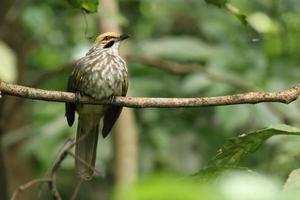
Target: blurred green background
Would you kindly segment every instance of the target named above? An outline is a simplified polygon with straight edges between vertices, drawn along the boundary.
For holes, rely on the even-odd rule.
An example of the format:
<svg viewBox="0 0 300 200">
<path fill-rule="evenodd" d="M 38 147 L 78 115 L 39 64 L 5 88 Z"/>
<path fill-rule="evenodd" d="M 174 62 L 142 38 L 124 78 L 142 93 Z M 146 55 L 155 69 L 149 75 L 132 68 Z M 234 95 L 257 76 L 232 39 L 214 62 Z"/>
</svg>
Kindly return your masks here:
<svg viewBox="0 0 300 200">
<path fill-rule="evenodd" d="M 251 91 L 274 91 L 287 89 L 299 82 L 300 68 L 300 2 L 295 0 L 280 1 L 276 0 L 233 0 L 229 2 L 247 16 L 248 24 L 244 24 L 224 6 L 219 7 L 200 0 L 120 0 L 115 2 L 119 8 L 118 15 L 109 19 L 119 24 L 123 32 L 131 36 L 131 40 L 126 41 L 121 48 L 124 55 L 128 56 L 128 65 L 130 77 L 130 96 L 163 97 L 193 97 L 227 95 Z M 116 189 L 114 178 L 112 136 L 99 141 L 97 167 L 103 174 L 97 176 L 90 182 L 82 184 L 78 199 L 255 199 L 293 199 L 287 195 L 281 198 L 283 184 L 292 170 L 299 168 L 300 162 L 300 136 L 274 136 L 245 157 L 241 162 L 223 170 L 227 165 L 223 163 L 220 168 L 205 172 L 220 147 L 230 138 L 276 124 L 284 124 L 299 127 L 300 119 L 300 102 L 296 101 L 288 105 L 276 103 L 270 104 L 225 106 L 221 107 L 166 109 L 134 109 L 135 120 L 127 126 L 135 126 L 138 133 L 138 168 L 135 173 L 139 176 L 130 190 Z M 0 5 L 0 79 L 8 82 L 54 90 L 65 90 L 73 61 L 83 56 L 93 43 L 92 37 L 100 33 L 99 13 L 106 15 L 107 9 L 99 2 L 98 13 L 85 14 L 65 1 L 12 0 L 1 0 Z M 76 127 L 69 128 L 64 117 L 64 104 L 49 102 L 24 100 L 6 97 L 0 100 L 0 129 L 5 168 L 1 176 L 6 175 L 8 196 L 20 185 L 34 178 L 43 176 L 51 166 L 59 150 L 67 138 L 75 137 Z M 65 200 L 69 198 L 74 188 L 74 160 L 69 156 L 63 163 L 59 172 L 59 189 Z M 197 72 L 183 73 L 173 73 L 131 57 L 136 57 L 179 63 L 183 70 L 191 64 L 197 68 Z M 25 191 L 22 199 L 38 199 L 37 191 L 41 191 L 40 199 L 51 199 L 46 186 Z M 219 170 L 229 172 L 229 174 L 218 173 Z M 244 147 L 238 143 L 236 148 Z"/>
</svg>

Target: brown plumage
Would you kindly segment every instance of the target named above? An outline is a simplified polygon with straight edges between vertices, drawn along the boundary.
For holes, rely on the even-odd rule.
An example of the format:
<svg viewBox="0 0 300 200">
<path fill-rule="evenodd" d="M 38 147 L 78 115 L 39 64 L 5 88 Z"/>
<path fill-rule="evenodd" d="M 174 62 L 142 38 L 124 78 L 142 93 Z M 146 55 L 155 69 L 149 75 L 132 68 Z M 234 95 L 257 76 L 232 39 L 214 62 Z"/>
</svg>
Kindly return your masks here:
<svg viewBox="0 0 300 200">
<path fill-rule="evenodd" d="M 119 55 L 119 48 L 120 42 L 129 37 L 112 32 L 108 32 L 98 36 L 93 47 L 88 52 L 84 57 L 78 60 L 68 81 L 68 91 L 80 94 L 87 95 L 99 100 L 109 98 L 115 96 L 126 96 L 128 85 L 127 67 L 125 62 Z M 71 103 L 66 103 L 66 113 L 65 113 L 69 126 L 73 125 L 75 118 L 75 110 L 78 114 L 78 123 L 76 139 L 77 141 L 84 136 L 84 139 L 76 144 L 75 154 L 94 168 L 95 165 L 99 126 L 99 122 L 103 117 L 103 124 L 102 133 L 103 137 L 107 136 L 121 113 L 122 107 L 115 106 L 92 105 Z M 82 179 L 87 180 L 91 178 L 93 174 L 93 170 L 84 165 L 80 161 L 76 160 L 75 162 L 77 175 Z"/>
</svg>

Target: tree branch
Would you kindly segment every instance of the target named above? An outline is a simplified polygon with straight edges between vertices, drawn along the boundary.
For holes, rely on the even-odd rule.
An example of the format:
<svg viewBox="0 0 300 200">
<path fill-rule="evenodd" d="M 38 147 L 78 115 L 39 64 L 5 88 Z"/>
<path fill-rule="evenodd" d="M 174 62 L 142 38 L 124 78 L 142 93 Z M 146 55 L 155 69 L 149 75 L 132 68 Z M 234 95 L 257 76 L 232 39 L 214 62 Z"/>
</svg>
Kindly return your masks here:
<svg viewBox="0 0 300 200">
<path fill-rule="evenodd" d="M 173 74 L 180 74 L 184 75 L 194 73 L 200 73 L 207 76 L 209 79 L 227 84 L 229 84 L 242 90 L 245 92 L 256 91 L 259 89 L 251 84 L 247 83 L 240 78 L 232 76 L 225 75 L 223 74 L 221 75 L 213 71 L 209 70 L 203 66 L 196 63 L 188 64 L 183 64 L 176 62 L 168 60 L 164 60 L 134 55 L 126 55 L 126 60 L 132 62 L 137 62 L 154 67 L 159 69 L 164 70 Z M 56 69 L 47 71 L 43 73 L 34 80 L 29 85 L 32 87 L 36 87 L 42 83 L 56 76 L 61 74 L 62 72 L 66 72 L 71 70 L 74 63 L 68 63 L 70 64 L 65 64 L 60 67 Z M 273 104 L 266 104 L 266 105 L 272 113 L 276 115 L 284 122 L 288 124 L 292 121 L 295 121 L 295 116 L 293 116 L 289 113 L 283 111 L 279 109 Z"/>
<path fill-rule="evenodd" d="M 19 186 L 20 187 L 16 190 L 14 192 L 11 198 L 11 200 L 16 200 L 18 195 L 22 192 L 37 184 L 43 183 L 47 183 L 51 182 L 51 179 L 49 178 L 38 178 L 33 180 L 32 180 L 28 182 L 23 185 Z"/>
<path fill-rule="evenodd" d="M 226 76 L 223 75 L 225 74 L 220 75 L 214 72 L 215 71 L 210 71 L 203 66 L 196 63 L 187 64 L 183 64 L 176 62 L 168 60 L 162 60 L 153 58 L 149 58 L 141 56 L 131 55 L 127 55 L 126 57 L 128 61 L 142 63 L 174 74 L 183 74 L 200 73 L 205 74 L 208 78 L 221 82 L 227 83 L 242 89 L 246 91 L 250 91 L 256 89 L 255 87 L 250 84 L 244 82 L 243 80 L 236 77 Z"/>
<path fill-rule="evenodd" d="M 32 88 L 8 83 L 0 81 L 0 90 L 3 95 L 9 95 L 38 100 L 52 101 L 59 102 L 74 102 L 90 104 L 95 104 L 104 105 L 109 104 L 135 108 L 147 108 L 151 107 L 162 108 L 193 107 L 221 106 L 224 105 L 247 104 L 253 104 L 265 102 L 275 102 L 288 104 L 294 101 L 299 97 L 300 93 L 300 83 L 289 89 L 283 91 L 275 92 L 252 92 L 240 94 L 224 96 L 210 97 L 181 98 L 158 98 L 136 97 L 117 97 L 112 100 L 96 100 L 90 97 L 86 96 L 80 97 L 77 100 L 74 93 L 57 91 L 52 91 Z"/>
<path fill-rule="evenodd" d="M 100 174 L 100 172 L 95 168 L 77 156 L 71 152 L 71 150 L 74 146 L 82 141 L 86 138 L 89 133 L 82 135 L 76 142 L 72 139 L 68 139 L 64 144 L 62 148 L 59 152 L 55 161 L 52 167 L 51 168 L 51 173 L 49 177 L 49 175 L 44 178 L 40 178 L 34 179 L 20 186 L 13 194 L 11 198 L 11 200 L 16 200 L 18 196 L 21 192 L 23 192 L 28 189 L 34 185 L 42 183 L 48 183 L 48 186 L 52 196 L 52 199 L 57 200 L 62 200 L 62 198 L 58 190 L 57 185 L 57 173 L 63 161 L 66 159 L 67 155 L 71 155 L 72 157 L 91 169 L 98 174 Z M 79 191 L 82 180 L 78 180 L 74 191 L 72 195 L 71 199 L 76 199 L 76 197 Z"/>
<path fill-rule="evenodd" d="M 168 60 L 164 60 L 134 55 L 127 55 L 126 57 L 128 61 L 141 63 L 175 74 L 183 74 L 200 73 L 204 75 L 208 78 L 212 80 L 224 83 L 229 84 L 242 90 L 245 92 L 256 91 L 259 89 L 251 84 L 247 83 L 242 79 L 238 77 L 221 74 L 215 72 L 210 70 L 203 66 L 196 63 L 188 64 L 183 64 L 176 62 Z M 276 115 L 284 122 L 288 124 L 293 121 L 295 121 L 295 117 L 289 113 L 281 110 L 273 104 L 266 104 L 267 108 L 275 115 Z"/>
</svg>

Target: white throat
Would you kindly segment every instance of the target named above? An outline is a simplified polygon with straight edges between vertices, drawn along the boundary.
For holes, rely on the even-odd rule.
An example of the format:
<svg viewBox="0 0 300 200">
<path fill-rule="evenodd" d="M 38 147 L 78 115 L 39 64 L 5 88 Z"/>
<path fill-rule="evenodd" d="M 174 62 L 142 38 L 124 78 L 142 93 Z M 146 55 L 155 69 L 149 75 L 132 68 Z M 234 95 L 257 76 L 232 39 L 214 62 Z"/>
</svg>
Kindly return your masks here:
<svg viewBox="0 0 300 200">
<path fill-rule="evenodd" d="M 107 49 L 107 52 L 112 55 L 119 56 L 119 48 L 120 42 L 117 42 L 115 43 L 110 47 Z"/>
</svg>

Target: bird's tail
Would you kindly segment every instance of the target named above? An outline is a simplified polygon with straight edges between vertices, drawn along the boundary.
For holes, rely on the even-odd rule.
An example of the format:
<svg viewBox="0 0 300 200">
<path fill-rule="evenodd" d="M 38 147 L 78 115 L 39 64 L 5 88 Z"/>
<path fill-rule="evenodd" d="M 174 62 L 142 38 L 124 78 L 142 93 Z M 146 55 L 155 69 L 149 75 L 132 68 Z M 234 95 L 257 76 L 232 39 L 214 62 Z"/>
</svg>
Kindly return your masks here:
<svg viewBox="0 0 300 200">
<path fill-rule="evenodd" d="M 76 137 L 76 142 L 75 155 L 80 159 L 75 159 L 75 166 L 77 175 L 80 179 L 87 180 L 91 179 L 93 175 L 94 170 L 93 169 L 95 165 L 97 146 L 98 138 L 99 122 L 100 118 L 99 116 L 91 115 L 79 115 L 78 122 L 77 132 Z M 82 161 L 78 160 L 81 159 Z M 85 164 L 82 163 L 84 162 Z"/>
</svg>

